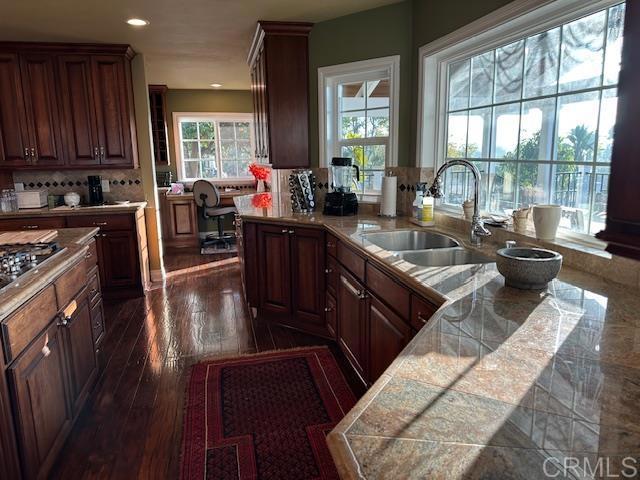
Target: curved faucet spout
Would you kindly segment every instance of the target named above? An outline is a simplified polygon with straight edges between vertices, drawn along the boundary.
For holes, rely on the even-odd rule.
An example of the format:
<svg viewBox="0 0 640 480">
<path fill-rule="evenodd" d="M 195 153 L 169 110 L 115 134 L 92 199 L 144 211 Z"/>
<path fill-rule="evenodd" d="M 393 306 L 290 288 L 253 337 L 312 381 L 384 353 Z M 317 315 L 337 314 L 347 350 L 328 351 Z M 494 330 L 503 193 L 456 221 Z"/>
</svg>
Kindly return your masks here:
<svg viewBox="0 0 640 480">
<path fill-rule="evenodd" d="M 475 165 L 467 160 L 463 159 L 453 159 L 444 163 L 438 170 L 433 183 L 429 191 L 434 198 L 440 198 L 443 196 L 442 183 L 442 176 L 445 171 L 451 167 L 456 166 L 463 166 L 471 170 L 474 180 L 474 211 L 472 219 L 470 237 L 471 244 L 477 246 L 482 245 L 482 238 L 491 235 L 491 232 L 485 227 L 479 216 L 479 189 L 481 177 L 481 173 Z"/>
</svg>

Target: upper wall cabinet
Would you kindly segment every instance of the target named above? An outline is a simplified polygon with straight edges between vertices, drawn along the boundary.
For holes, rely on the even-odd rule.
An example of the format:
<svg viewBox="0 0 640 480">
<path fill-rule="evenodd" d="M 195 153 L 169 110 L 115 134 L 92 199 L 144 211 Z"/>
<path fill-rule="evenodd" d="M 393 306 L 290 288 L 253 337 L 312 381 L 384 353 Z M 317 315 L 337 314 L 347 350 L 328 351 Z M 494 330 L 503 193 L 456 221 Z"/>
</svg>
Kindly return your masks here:
<svg viewBox="0 0 640 480">
<path fill-rule="evenodd" d="M 101 45 L 24 43 L 0 42 L 0 168 L 13 170 L 58 168 L 65 169 L 94 167 L 107 168 L 133 168 L 137 166 L 137 147 L 134 118 L 130 61 L 134 53 L 127 45 Z"/>
<path fill-rule="evenodd" d="M 256 146 L 255 156 L 257 161 L 270 164 L 275 168 L 285 168 L 308 167 L 310 163 L 309 154 L 309 93 L 308 70 L 308 36 L 312 27 L 311 23 L 259 21 L 248 58 L 251 69 L 251 85 L 254 101 L 254 119 Z"/>
<path fill-rule="evenodd" d="M 168 89 L 166 85 L 149 85 L 149 97 L 151 120 L 153 146 L 156 165 L 170 165 L 170 160 L 168 146 L 167 119 L 166 95 Z"/>
<path fill-rule="evenodd" d="M 618 90 L 619 98 L 611 164 L 611 173 L 608 191 L 607 217 L 605 230 L 597 234 L 598 238 L 608 242 L 607 250 L 614 254 L 640 260 L 640 208 L 638 204 L 638 187 L 640 183 L 640 169 L 637 162 L 640 157 L 640 142 L 638 142 L 638 126 L 640 122 L 640 64 L 637 59 L 640 48 L 640 2 L 627 2 L 626 8 L 622 59 Z"/>
</svg>

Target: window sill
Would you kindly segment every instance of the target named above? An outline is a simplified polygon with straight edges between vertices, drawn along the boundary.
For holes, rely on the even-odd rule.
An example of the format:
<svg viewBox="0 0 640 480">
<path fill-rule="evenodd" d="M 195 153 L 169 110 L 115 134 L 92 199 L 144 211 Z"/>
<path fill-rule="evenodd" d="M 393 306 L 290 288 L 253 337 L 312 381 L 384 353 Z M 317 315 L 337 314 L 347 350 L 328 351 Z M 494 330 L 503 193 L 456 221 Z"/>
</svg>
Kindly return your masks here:
<svg viewBox="0 0 640 480">
<path fill-rule="evenodd" d="M 585 239 L 577 238 L 575 234 L 569 234 L 559 229 L 557 238 L 552 241 L 537 239 L 533 228 L 528 229 L 525 233 L 516 233 L 511 225 L 504 227 L 494 227 L 487 225 L 487 227 L 492 233 L 492 241 L 495 243 L 503 243 L 507 240 L 514 240 L 520 244 L 528 244 L 550 249 L 565 249 L 573 252 L 591 255 L 606 259 L 611 259 L 612 255 L 604 250 L 606 244 L 594 238 Z M 455 228 L 460 229 L 466 229 L 470 228 L 470 221 L 463 218 L 461 214 L 445 208 L 436 208 L 436 225 L 439 219 L 445 224 L 449 224 Z"/>
</svg>

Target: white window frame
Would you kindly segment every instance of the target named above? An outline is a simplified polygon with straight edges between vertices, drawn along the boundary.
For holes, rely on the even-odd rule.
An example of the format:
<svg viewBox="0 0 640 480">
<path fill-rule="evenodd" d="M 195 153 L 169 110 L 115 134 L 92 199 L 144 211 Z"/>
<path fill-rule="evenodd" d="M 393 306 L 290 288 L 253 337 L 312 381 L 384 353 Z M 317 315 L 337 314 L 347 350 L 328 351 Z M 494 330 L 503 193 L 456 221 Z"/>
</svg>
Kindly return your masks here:
<svg viewBox="0 0 640 480">
<path fill-rule="evenodd" d="M 418 60 L 419 75 L 418 94 L 416 166 L 437 169 L 444 161 L 446 149 L 446 131 L 447 69 L 448 65 L 457 61 L 535 34 L 540 33 L 576 19 L 621 3 L 621 0 L 515 0 L 507 5 L 449 34 L 419 48 Z M 561 230 L 558 235 L 600 247 L 605 244 L 596 240 L 592 235 Z M 443 210 L 453 210 L 452 208 L 440 205 Z"/>
<path fill-rule="evenodd" d="M 250 162 L 255 162 L 255 158 L 254 154 L 255 150 L 254 128 L 253 121 L 254 123 L 253 113 L 185 112 L 173 112 L 174 141 L 175 149 L 176 166 L 178 181 L 185 183 L 190 183 L 196 181 L 193 179 L 185 179 L 183 175 L 182 140 L 180 122 L 189 120 L 198 121 L 209 120 L 217 122 L 248 122 L 250 126 L 250 134 L 251 156 Z M 253 178 L 248 172 L 247 176 L 203 178 L 219 184 L 243 182 Z M 221 163 L 219 138 L 216 138 L 216 161 L 218 165 L 218 171 L 221 172 Z"/>
<path fill-rule="evenodd" d="M 398 129 L 400 86 L 400 55 L 390 56 L 318 68 L 318 96 L 319 150 L 319 167 L 330 167 L 330 159 L 334 156 L 339 156 L 338 130 L 336 116 L 338 109 L 337 87 L 339 83 L 370 80 L 384 76 L 388 76 L 390 84 L 389 112 L 390 126 L 387 147 L 387 155 L 385 168 L 397 166 L 398 146 Z M 370 139 L 362 139 L 361 143 L 365 145 L 368 143 L 379 144 L 374 137 Z"/>
</svg>

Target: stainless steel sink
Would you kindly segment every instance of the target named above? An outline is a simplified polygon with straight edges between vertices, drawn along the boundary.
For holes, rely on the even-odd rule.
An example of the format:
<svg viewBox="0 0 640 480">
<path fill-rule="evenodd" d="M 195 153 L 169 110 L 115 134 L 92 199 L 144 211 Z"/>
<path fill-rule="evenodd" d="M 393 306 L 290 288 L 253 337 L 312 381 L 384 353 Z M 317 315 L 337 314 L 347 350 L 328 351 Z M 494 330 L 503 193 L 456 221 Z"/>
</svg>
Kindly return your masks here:
<svg viewBox="0 0 640 480">
<path fill-rule="evenodd" d="M 492 263 L 494 260 L 474 251 L 460 247 L 454 248 L 428 250 L 408 252 L 401 252 L 397 254 L 400 258 L 415 265 L 422 266 L 447 266 L 473 264 Z"/>
<path fill-rule="evenodd" d="M 361 235 L 362 237 L 371 243 L 385 250 L 393 252 L 411 251 L 459 247 L 460 245 L 456 240 L 444 235 L 432 232 L 416 230 L 401 230 L 397 231 L 374 232 Z"/>
</svg>

